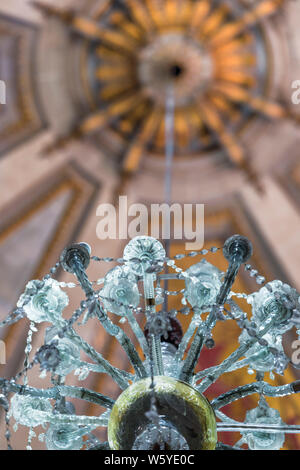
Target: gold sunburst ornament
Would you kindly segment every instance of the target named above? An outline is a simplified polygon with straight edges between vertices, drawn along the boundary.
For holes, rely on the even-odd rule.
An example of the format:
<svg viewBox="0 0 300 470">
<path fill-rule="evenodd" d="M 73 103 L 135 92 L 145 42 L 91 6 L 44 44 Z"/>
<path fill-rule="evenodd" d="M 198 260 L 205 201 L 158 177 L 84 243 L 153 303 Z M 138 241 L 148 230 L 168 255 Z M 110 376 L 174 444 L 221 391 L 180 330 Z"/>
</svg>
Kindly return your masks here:
<svg viewBox="0 0 300 470">
<path fill-rule="evenodd" d="M 288 117 L 289 113 L 285 107 L 269 98 L 268 81 L 271 65 L 261 21 L 277 12 L 285 0 L 264 0 L 249 8 L 240 2 L 212 2 L 208 0 L 125 0 L 121 3 L 105 0 L 87 17 L 74 12 L 60 10 L 34 2 L 46 13 L 60 18 L 73 31 L 88 40 L 86 67 L 89 71 L 90 89 L 97 111 L 84 117 L 73 130 L 71 137 L 83 136 L 96 133 L 105 128 L 109 128 L 121 139 L 126 142 L 123 158 L 123 168 L 125 172 L 132 172 L 138 169 L 143 155 L 147 152 L 157 155 L 164 155 L 164 140 L 165 126 L 164 117 L 167 88 L 173 87 L 175 100 L 175 156 L 182 157 L 189 155 L 200 156 L 204 152 L 221 149 L 225 152 L 230 162 L 253 175 L 248 155 L 242 144 L 239 136 L 249 121 L 258 114 L 273 119 Z"/>
</svg>

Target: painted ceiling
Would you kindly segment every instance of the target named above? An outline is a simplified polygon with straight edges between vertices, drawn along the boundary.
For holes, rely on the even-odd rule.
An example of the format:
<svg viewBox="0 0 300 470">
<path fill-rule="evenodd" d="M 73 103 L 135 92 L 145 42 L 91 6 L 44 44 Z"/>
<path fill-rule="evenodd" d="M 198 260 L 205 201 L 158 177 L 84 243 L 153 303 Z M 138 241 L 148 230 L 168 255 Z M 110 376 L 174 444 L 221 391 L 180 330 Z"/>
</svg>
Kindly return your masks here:
<svg viewBox="0 0 300 470">
<path fill-rule="evenodd" d="M 292 103 L 293 82 L 300 78 L 300 34 L 297 20 L 300 16 L 300 0 L 130 0 L 24 1 L 12 0 L 0 6 L 0 77 L 7 85 L 7 103 L 0 108 L 0 321 L 8 314 L 29 279 L 43 276 L 56 261 L 64 246 L 71 242 L 83 239 L 95 247 L 96 254 L 118 256 L 122 253 L 123 243 L 110 241 L 100 244 L 96 236 L 96 209 L 100 202 L 114 202 L 119 194 L 127 194 L 132 201 L 148 204 L 163 200 L 165 119 L 165 109 L 168 92 L 175 96 L 175 154 L 173 200 L 177 202 L 200 202 L 206 204 L 205 237 L 207 246 L 223 242 L 232 232 L 239 232 L 253 240 L 256 255 L 253 264 L 270 279 L 278 277 L 300 288 L 299 279 L 300 182 L 299 131 L 300 107 Z M 1 331 L 13 360 L 5 368 L 5 374 L 13 375 L 19 367 L 27 334 L 25 324 Z M 102 348 L 111 360 L 120 361 L 118 347 L 96 328 L 88 334 L 95 346 Z M 291 423 L 300 419 L 299 404 L 287 405 L 286 420 Z M 111 383 L 100 383 L 92 376 L 89 384 L 105 393 L 116 393 Z M 300 448 L 300 442 L 289 437 L 286 447 Z M 225 341 L 217 354 L 226 355 L 230 346 Z M 255 287 L 242 278 L 243 289 L 249 291 Z M 219 386 L 226 390 L 226 381 Z M 95 279 L 103 274 L 94 272 Z"/>
</svg>

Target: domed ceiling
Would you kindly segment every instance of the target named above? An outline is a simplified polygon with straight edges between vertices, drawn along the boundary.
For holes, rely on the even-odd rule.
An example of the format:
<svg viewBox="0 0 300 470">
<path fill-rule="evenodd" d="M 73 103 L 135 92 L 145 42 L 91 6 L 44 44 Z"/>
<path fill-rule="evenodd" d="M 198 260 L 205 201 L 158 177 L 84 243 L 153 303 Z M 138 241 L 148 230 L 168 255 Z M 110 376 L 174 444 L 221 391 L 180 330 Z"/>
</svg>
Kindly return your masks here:
<svg viewBox="0 0 300 470">
<path fill-rule="evenodd" d="M 11 0 L 0 5 L 0 79 L 7 83 L 7 104 L 0 107 L 0 304 L 1 321 L 13 307 L 27 280 L 43 276 L 56 261 L 63 248 L 73 241 L 86 240 L 100 256 L 121 256 L 124 240 L 99 240 L 96 235 L 97 209 L 100 203 L 114 203 L 118 194 L 127 194 L 130 201 L 143 203 L 162 202 L 165 167 L 165 124 L 166 100 L 173 96 L 175 101 L 175 156 L 173 168 L 173 200 L 180 203 L 191 202 L 205 203 L 205 247 L 221 245 L 231 233 L 241 233 L 252 240 L 254 247 L 253 266 L 270 279 L 279 278 L 300 289 L 300 248 L 299 244 L 300 214 L 299 106 L 292 103 L 293 81 L 300 79 L 300 36 L 298 23 L 300 2 L 285 0 L 52 0 L 36 2 Z M 14 375 L 20 366 L 27 332 L 23 321 L 0 332 L 7 345 L 7 357 L 11 359 L 0 373 L 9 376 Z M 88 340 L 111 361 L 123 368 L 128 367 L 116 344 L 96 324 Z M 221 344 L 217 358 L 207 355 L 205 362 L 219 361 L 231 352 L 233 337 L 225 338 L 221 329 L 217 334 Z M 110 395 L 117 393 L 113 384 L 92 376 L 87 381 L 88 387 Z M 299 422 L 300 407 L 295 401 L 285 405 L 284 420 L 290 424 Z M 247 293 L 254 288 L 252 280 L 241 272 L 239 289 Z M 171 247 L 172 254 L 184 252 L 183 242 L 172 240 Z M 290 435 L 285 448 L 299 448 L 300 444 L 296 436 Z M 221 393 L 232 385 L 229 378 L 217 385 Z M 95 281 L 103 274 L 99 265 L 90 275 Z M 298 371 L 289 370 L 290 382 Z M 93 412 L 77 407 L 79 413 Z M 241 407 L 236 414 L 244 414 L 245 408 Z M 25 441 L 20 434 L 17 443 Z"/>
<path fill-rule="evenodd" d="M 93 8 L 79 11 L 55 8 L 43 3 L 34 2 L 45 14 L 47 18 L 39 48 L 40 58 L 37 79 L 40 83 L 46 114 L 57 130 L 57 141 L 46 150 L 52 151 L 67 143 L 70 139 L 93 136 L 96 145 L 103 146 L 112 141 L 119 144 L 112 151 L 124 172 L 137 171 L 144 156 L 163 157 L 165 141 L 165 111 L 167 94 L 172 92 L 175 100 L 175 152 L 177 159 L 209 159 L 219 171 L 217 178 L 221 178 L 220 161 L 227 167 L 238 167 L 254 180 L 261 171 L 268 171 L 274 163 L 266 155 L 262 164 L 253 153 L 250 142 L 261 137 L 262 129 L 268 121 L 287 120 L 298 122 L 291 108 L 289 84 L 282 72 L 288 70 L 291 58 L 287 46 L 288 36 L 278 23 L 286 2 L 279 0 L 266 0 L 252 3 L 235 0 L 229 2 L 180 0 L 156 1 L 127 0 L 123 2 L 96 2 Z M 51 82 L 48 78 L 58 53 L 67 60 L 60 78 L 64 83 Z M 62 101 L 70 108 L 60 117 L 58 111 Z M 49 108 L 49 92 L 54 100 Z"/>
</svg>

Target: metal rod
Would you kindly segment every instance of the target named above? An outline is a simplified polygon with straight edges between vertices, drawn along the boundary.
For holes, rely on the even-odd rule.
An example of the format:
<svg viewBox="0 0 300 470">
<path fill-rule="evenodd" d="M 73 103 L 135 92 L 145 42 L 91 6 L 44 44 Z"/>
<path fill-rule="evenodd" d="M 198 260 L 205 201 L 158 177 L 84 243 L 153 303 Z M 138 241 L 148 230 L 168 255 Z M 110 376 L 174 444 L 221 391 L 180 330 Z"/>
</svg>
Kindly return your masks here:
<svg viewBox="0 0 300 470">
<path fill-rule="evenodd" d="M 265 432 L 276 433 L 280 432 L 287 433 L 300 433 L 300 425 L 267 425 L 252 423 L 247 424 L 245 423 L 239 423 L 235 424 L 227 423 L 217 423 L 217 431 L 220 432 L 226 431 L 230 432 L 237 431 L 248 431 Z"/>
<path fill-rule="evenodd" d="M 174 152 L 174 119 L 175 105 L 173 85 L 171 85 L 167 90 L 166 96 L 165 119 L 165 186 L 164 190 L 165 190 L 164 198 L 166 204 L 171 205 L 172 199 L 172 175 Z M 170 255 L 170 238 L 166 238 L 165 244 L 166 256 L 169 257 Z M 164 308 L 166 312 L 168 309 L 168 297 L 166 293 L 164 296 Z M 166 279 L 164 283 L 164 287 L 165 291 L 168 290 L 168 280 Z M 165 230 L 168 228 L 163 226 L 163 232 L 170 234 L 170 230 Z M 166 267 L 165 273 L 168 274 L 168 268 Z M 167 222 L 165 219 L 165 225 Z"/>
<path fill-rule="evenodd" d="M 174 155 L 174 120 L 175 104 L 173 87 L 171 85 L 167 91 L 166 98 L 165 121 L 165 150 L 166 154 L 165 167 L 166 170 L 165 175 L 165 202 L 170 205 L 172 201 L 172 171 Z"/>
</svg>

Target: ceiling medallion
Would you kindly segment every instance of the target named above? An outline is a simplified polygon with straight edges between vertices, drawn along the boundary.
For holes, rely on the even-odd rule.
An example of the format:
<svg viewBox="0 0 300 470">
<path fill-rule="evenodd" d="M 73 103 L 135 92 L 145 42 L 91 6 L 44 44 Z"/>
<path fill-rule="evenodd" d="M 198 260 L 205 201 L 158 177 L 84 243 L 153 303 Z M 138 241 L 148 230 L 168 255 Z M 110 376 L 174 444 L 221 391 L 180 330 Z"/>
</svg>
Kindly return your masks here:
<svg viewBox="0 0 300 470">
<path fill-rule="evenodd" d="M 58 140 L 51 146 L 52 150 L 74 138 L 97 134 L 108 129 L 116 138 L 124 142 L 122 162 L 124 172 L 129 173 L 138 169 L 144 154 L 164 156 L 165 108 L 167 91 L 171 86 L 174 90 L 175 108 L 174 128 L 175 138 L 174 145 L 175 157 L 193 156 L 197 158 L 216 151 L 226 155 L 228 165 L 242 169 L 254 180 L 255 174 L 248 151 L 244 147 L 241 137 L 250 122 L 261 115 L 273 120 L 292 117 L 290 111 L 284 106 L 270 97 L 270 80 L 273 62 L 265 36 L 266 19 L 279 12 L 285 0 L 264 0 L 250 7 L 243 6 L 240 1 L 222 2 L 183 0 L 144 0 L 127 0 L 121 3 L 105 1 L 86 16 L 75 11 L 67 11 L 34 2 L 46 15 L 58 18 L 73 33 L 87 41 L 84 70 L 95 111 L 78 120 L 70 135 Z"/>
</svg>

